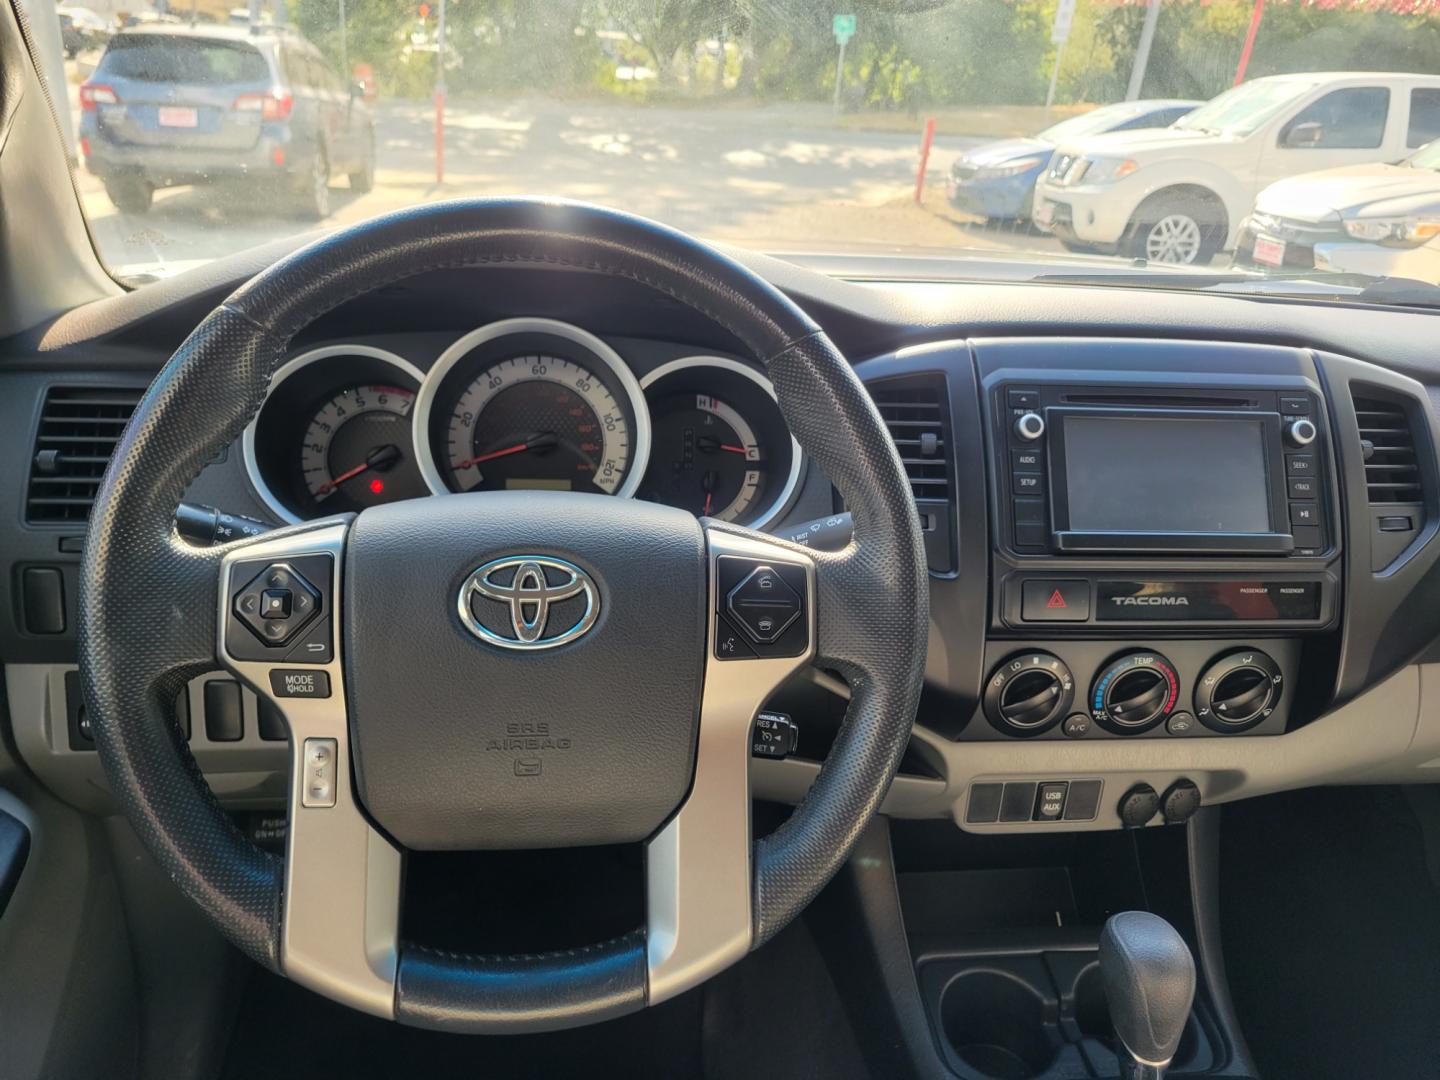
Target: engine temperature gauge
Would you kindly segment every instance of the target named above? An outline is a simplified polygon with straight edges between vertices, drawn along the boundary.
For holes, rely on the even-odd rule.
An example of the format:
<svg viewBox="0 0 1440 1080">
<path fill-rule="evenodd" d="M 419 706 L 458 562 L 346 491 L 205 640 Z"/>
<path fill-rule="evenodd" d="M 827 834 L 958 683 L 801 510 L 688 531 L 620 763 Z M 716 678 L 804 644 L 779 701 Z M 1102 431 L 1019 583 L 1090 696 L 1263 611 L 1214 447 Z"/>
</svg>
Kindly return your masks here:
<svg viewBox="0 0 1440 1080">
<path fill-rule="evenodd" d="M 732 358 L 697 356 L 670 361 L 651 371 L 642 380 L 652 421 L 652 453 L 638 494 L 643 498 L 679 507 L 695 514 L 757 527 L 773 519 L 786 507 L 795 490 L 801 468 L 799 450 L 786 425 L 770 383 L 754 368 Z"/>
<path fill-rule="evenodd" d="M 642 496 L 691 510 L 698 515 L 729 521 L 738 520 L 752 508 L 763 489 L 768 466 L 761 444 L 750 423 L 731 405 L 711 395 L 678 393 L 657 401 L 652 408 L 653 442 L 652 462 Z"/>
</svg>

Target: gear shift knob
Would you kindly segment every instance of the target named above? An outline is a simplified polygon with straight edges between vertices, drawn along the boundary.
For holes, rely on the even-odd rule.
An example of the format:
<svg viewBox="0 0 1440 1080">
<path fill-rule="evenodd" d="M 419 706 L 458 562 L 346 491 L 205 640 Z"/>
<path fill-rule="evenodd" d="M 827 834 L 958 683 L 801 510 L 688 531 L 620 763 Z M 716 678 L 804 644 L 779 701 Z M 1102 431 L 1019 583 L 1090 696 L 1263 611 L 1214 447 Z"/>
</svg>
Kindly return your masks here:
<svg viewBox="0 0 1440 1080">
<path fill-rule="evenodd" d="M 1133 911 L 1116 914 L 1106 922 L 1100 941 L 1099 957 L 1101 972 L 1112 1023 L 1121 1044 L 1125 1080 L 1158 1080 L 1163 1077 L 1180 1041 L 1191 1010 L 1197 977 L 1189 948 L 1178 932 L 1165 920 L 1148 912 Z"/>
</svg>

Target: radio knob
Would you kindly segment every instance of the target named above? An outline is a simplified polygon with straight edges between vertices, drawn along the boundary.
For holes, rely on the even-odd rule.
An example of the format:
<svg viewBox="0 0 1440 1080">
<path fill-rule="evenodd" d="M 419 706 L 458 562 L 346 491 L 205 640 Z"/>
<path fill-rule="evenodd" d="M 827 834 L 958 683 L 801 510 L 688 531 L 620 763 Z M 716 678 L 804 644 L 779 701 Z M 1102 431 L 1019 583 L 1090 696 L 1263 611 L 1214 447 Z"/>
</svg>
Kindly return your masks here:
<svg viewBox="0 0 1440 1080">
<path fill-rule="evenodd" d="M 1032 736 L 1047 730 L 1069 711 L 1074 695 L 1074 680 L 1070 669 L 1056 656 L 1042 651 L 1011 656 L 992 673 L 985 687 L 984 708 L 993 725 L 1006 734 Z"/>
<path fill-rule="evenodd" d="M 1017 436 L 1024 441 L 1031 442 L 1038 440 L 1044 435 L 1046 428 L 1045 421 L 1039 413 L 1033 412 L 1026 412 L 1017 418 L 1014 424 L 1014 430 Z"/>
<path fill-rule="evenodd" d="M 1299 447 L 1307 446 L 1314 442 L 1318 434 L 1318 429 L 1312 420 L 1302 417 L 1291 421 L 1287 427 L 1286 434 L 1287 439 L 1292 446 Z"/>
</svg>

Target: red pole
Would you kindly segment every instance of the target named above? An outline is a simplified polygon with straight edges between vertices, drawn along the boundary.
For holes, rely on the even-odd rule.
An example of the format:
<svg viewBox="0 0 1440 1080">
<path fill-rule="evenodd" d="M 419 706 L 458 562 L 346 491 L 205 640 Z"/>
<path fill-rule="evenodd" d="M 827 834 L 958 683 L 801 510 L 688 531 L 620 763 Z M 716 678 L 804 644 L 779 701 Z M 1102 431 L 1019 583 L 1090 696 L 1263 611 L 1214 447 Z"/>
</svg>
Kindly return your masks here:
<svg viewBox="0 0 1440 1080">
<path fill-rule="evenodd" d="M 926 120 L 920 151 L 914 199 L 917 204 L 921 203 L 926 173 L 934 136 L 936 123 L 933 117 Z"/>
<path fill-rule="evenodd" d="M 436 181 L 437 185 L 444 183 L 444 122 L 445 94 L 443 89 L 437 89 L 435 96 L 435 147 Z"/>
<path fill-rule="evenodd" d="M 1233 85 L 1238 86 L 1243 82 L 1261 21 L 1264 9 L 1265 0 L 1254 0 L 1254 5 L 1247 35 L 1241 54 Z"/>
</svg>

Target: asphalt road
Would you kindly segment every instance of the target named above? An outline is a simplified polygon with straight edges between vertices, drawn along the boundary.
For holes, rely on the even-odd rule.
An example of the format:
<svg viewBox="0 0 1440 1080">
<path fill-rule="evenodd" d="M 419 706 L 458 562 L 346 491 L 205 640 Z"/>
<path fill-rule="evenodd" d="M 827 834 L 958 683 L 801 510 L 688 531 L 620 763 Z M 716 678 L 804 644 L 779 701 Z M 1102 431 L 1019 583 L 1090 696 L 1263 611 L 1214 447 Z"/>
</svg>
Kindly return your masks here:
<svg viewBox="0 0 1440 1080">
<path fill-rule="evenodd" d="M 433 109 L 426 104 L 382 103 L 376 106 L 377 182 L 370 194 L 354 195 L 338 179 L 327 224 L 343 224 L 413 203 L 468 195 L 533 193 L 590 200 L 649 216 L 702 236 L 771 251 L 908 251 L 937 255 L 969 249 L 1057 251 L 1055 241 L 1036 234 L 978 227 L 944 207 L 942 180 L 953 155 L 979 139 L 937 139 L 924 204 L 912 201 L 919 136 L 845 131 L 828 127 L 824 106 L 663 108 L 530 101 L 487 104 L 452 103 L 447 111 L 446 173 L 443 185 L 435 179 Z M 316 227 L 280 208 L 227 191 L 190 187 L 162 190 L 146 215 L 123 214 L 111 204 L 98 180 L 81 169 L 81 192 L 100 250 L 111 266 L 181 265 Z"/>
</svg>

